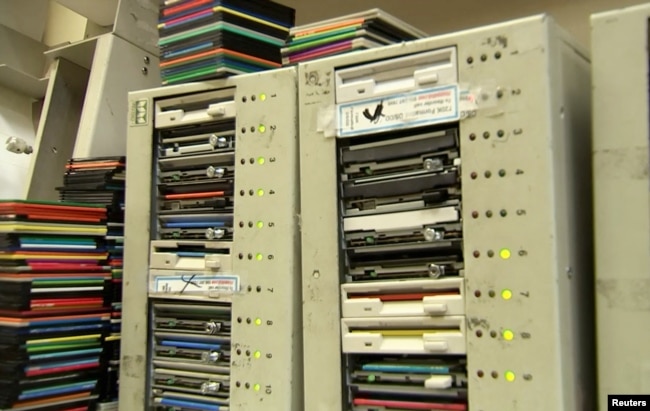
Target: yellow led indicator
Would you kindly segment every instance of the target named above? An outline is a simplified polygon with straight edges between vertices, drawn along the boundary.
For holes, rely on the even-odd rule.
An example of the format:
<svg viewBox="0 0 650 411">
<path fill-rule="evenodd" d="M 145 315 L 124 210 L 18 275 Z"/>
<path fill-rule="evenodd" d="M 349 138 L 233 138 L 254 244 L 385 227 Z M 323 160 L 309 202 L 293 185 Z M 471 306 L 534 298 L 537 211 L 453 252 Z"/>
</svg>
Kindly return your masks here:
<svg viewBox="0 0 650 411">
<path fill-rule="evenodd" d="M 261 352 L 259 351 L 255 351 L 254 354 L 254 358 L 257 359 L 261 358 Z"/>
<path fill-rule="evenodd" d="M 506 248 L 502 249 L 501 249 L 499 254 L 502 259 L 506 260 L 510 258 L 511 257 L 511 253 L 509 249 L 504 249 Z"/>
<path fill-rule="evenodd" d="M 510 300 L 512 297 L 512 291 L 508 289 L 503 289 L 501 295 L 504 300 Z"/>
<path fill-rule="evenodd" d="M 264 227 L 264 223 L 262 221 L 258 221 L 256 225 L 258 229 L 259 228 L 260 229 Z"/>
<path fill-rule="evenodd" d="M 260 133 L 264 133 L 266 129 L 264 125 L 259 125 L 258 129 Z"/>
<path fill-rule="evenodd" d="M 512 382 L 515 381 L 515 373 L 511 371 L 507 371 L 505 374 L 505 378 L 508 382 Z"/>
<path fill-rule="evenodd" d="M 509 341 L 513 340 L 514 336 L 514 333 L 510 330 L 504 330 L 503 333 L 503 338 L 507 341 Z"/>
<path fill-rule="evenodd" d="M 255 325 L 260 326 L 262 324 L 262 320 L 260 318 L 256 318 L 255 321 Z"/>
<path fill-rule="evenodd" d="M 260 93 L 259 99 L 260 97 L 260 101 L 265 101 L 267 97 L 266 94 L 262 93 L 261 95 Z"/>
<path fill-rule="evenodd" d="M 259 165 L 263 165 L 265 162 L 265 161 L 264 157 L 259 157 L 258 160 L 257 159 Z"/>
<path fill-rule="evenodd" d="M 253 387 L 254 391 L 260 391 L 261 388 L 260 384 L 255 384 Z"/>
<path fill-rule="evenodd" d="M 264 190 L 262 189 L 258 189 L 257 192 L 258 196 L 260 196 L 260 197 L 264 195 Z"/>
<path fill-rule="evenodd" d="M 263 259 L 263 255 L 260 253 L 259 252 L 256 256 L 256 260 L 258 261 L 262 261 Z"/>
</svg>

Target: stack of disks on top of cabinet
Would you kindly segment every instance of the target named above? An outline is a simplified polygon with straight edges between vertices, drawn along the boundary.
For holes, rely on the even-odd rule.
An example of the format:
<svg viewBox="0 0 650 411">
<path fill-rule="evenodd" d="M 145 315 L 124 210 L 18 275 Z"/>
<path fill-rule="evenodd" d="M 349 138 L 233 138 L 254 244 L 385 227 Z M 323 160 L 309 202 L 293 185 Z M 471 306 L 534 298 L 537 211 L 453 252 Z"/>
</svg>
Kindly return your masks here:
<svg viewBox="0 0 650 411">
<path fill-rule="evenodd" d="M 292 28 L 286 46 L 282 48 L 282 61 L 285 66 L 324 57 L 383 46 L 426 37 L 425 33 L 385 12 L 378 9 L 374 9 L 349 15 Z"/>
<path fill-rule="evenodd" d="M 281 50 L 295 21 L 295 10 L 269 0 L 166 0 L 161 6 L 158 26 L 159 32 L 160 64 L 163 86 L 225 77 L 231 75 L 256 72 L 281 67 Z"/>
</svg>

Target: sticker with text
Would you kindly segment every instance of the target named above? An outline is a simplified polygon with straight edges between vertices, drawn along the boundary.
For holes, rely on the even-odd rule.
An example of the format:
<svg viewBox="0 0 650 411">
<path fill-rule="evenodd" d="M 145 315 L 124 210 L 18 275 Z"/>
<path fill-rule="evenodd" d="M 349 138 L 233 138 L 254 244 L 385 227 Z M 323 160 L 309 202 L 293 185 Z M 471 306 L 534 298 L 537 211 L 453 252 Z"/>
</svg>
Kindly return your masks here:
<svg viewBox="0 0 650 411">
<path fill-rule="evenodd" d="M 370 133 L 400 129 L 456 121 L 460 119 L 459 104 L 459 89 L 456 84 L 438 87 L 365 100 L 337 105 L 337 120 L 338 136 L 346 137 Z"/>
</svg>

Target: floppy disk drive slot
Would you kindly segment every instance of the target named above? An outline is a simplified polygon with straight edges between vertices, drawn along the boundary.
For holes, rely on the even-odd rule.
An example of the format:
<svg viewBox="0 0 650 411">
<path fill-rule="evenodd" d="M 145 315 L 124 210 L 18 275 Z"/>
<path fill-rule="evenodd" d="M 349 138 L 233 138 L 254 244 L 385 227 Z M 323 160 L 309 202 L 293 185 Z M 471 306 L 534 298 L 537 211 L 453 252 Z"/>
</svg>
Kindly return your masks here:
<svg viewBox="0 0 650 411">
<path fill-rule="evenodd" d="M 191 371 L 184 371 L 175 369 L 161 368 L 154 369 L 154 374 L 157 375 L 162 376 L 162 375 L 174 378 L 182 377 L 190 379 L 212 380 L 220 383 L 221 384 L 227 384 L 229 377 L 226 375 L 214 373 L 210 373 Z"/>
<path fill-rule="evenodd" d="M 161 313 L 167 313 L 167 316 L 183 314 L 184 315 L 193 315 L 191 316 L 203 315 L 207 317 L 212 317 L 216 315 L 225 316 L 230 316 L 231 310 L 230 304 L 193 304 L 183 303 L 161 302 L 154 302 L 153 307 L 157 315 Z"/>
<path fill-rule="evenodd" d="M 352 376 L 364 376 L 370 373 L 376 373 L 380 378 L 376 381 L 380 383 L 384 381 L 389 382 L 407 383 L 411 380 L 416 383 L 424 382 L 432 376 L 453 377 L 453 385 L 461 387 L 467 384 L 466 359 L 450 357 L 435 357 L 425 356 L 403 357 L 399 356 L 395 357 L 385 356 L 379 359 L 375 356 L 355 356 L 352 360 L 350 366 Z M 444 388 L 439 386 L 435 388 Z"/>
<path fill-rule="evenodd" d="M 174 318 L 169 318 L 159 317 L 155 319 L 156 331 L 169 331 L 173 330 L 192 333 L 196 333 L 210 335 L 216 335 L 230 332 L 230 322 L 221 320 L 194 320 Z"/>
<path fill-rule="evenodd" d="M 166 213 L 158 216 L 161 234 L 170 234 L 179 236 L 184 235 L 181 241 L 185 240 L 188 234 L 193 234 L 192 229 L 197 231 L 194 233 L 201 235 L 197 238 L 210 240 L 215 239 L 227 239 L 232 232 L 233 220 L 233 214 L 203 213 L 170 214 Z"/>
<path fill-rule="evenodd" d="M 182 129 L 167 130 L 160 132 L 159 145 L 165 148 L 173 148 L 177 146 L 193 145 L 197 143 L 210 143 L 213 147 L 222 149 L 229 148 L 234 148 L 235 142 L 235 121 L 228 123 L 216 124 L 204 127 L 194 127 Z"/>
<path fill-rule="evenodd" d="M 341 149 L 341 161 L 344 166 L 350 166 L 356 163 L 381 162 L 392 161 L 407 158 L 420 156 L 424 154 L 454 149 L 458 147 L 457 129 L 449 129 L 442 131 L 433 131 L 414 136 L 410 135 L 406 137 L 387 139 L 370 143 L 353 145 Z"/>
<path fill-rule="evenodd" d="M 376 245 L 420 241 L 432 242 L 453 239 L 458 239 L 462 238 L 462 225 L 459 223 L 425 224 L 413 227 L 405 227 L 396 229 L 379 231 L 369 230 L 357 232 L 349 231 L 345 232 L 345 239 L 348 246 L 356 247 L 367 245 Z"/>
<path fill-rule="evenodd" d="M 232 267 L 231 261 L 230 248 L 227 243 L 213 242 L 199 242 L 185 241 L 159 240 L 151 242 L 150 267 L 154 269 L 197 270 L 214 270 L 229 271 Z"/>
<path fill-rule="evenodd" d="M 185 371 L 161 368 L 156 368 L 154 371 L 154 385 L 158 385 L 161 389 L 182 389 L 188 392 L 206 395 L 213 395 L 218 394 L 223 387 L 227 387 L 229 378 L 227 376 L 216 374 Z"/>
<path fill-rule="evenodd" d="M 409 265 L 409 261 L 428 261 L 426 268 L 426 277 L 434 279 L 454 275 L 454 270 L 455 262 L 462 261 L 463 251 L 459 243 L 456 243 L 456 248 L 422 248 L 406 247 L 374 253 L 370 252 L 350 252 L 346 253 L 346 259 L 351 273 L 356 268 L 363 268 L 366 274 L 374 274 L 375 278 L 380 275 L 376 272 L 368 271 L 372 267 L 380 266 L 386 263 L 401 266 Z"/>
<path fill-rule="evenodd" d="M 184 170 L 200 168 L 206 169 L 211 166 L 217 167 L 222 166 L 234 166 L 234 152 L 213 152 L 213 153 L 175 157 L 170 157 L 159 159 L 158 163 L 159 167 L 162 172 L 176 172 L 180 170 Z"/>
<path fill-rule="evenodd" d="M 394 196 L 373 198 L 357 199 L 349 199 L 344 201 L 344 217 L 352 217 L 366 215 L 390 213 L 416 210 L 426 208 L 433 206 L 440 208 L 447 207 L 460 207 L 460 188 L 452 187 L 451 187 L 401 196 Z"/>
<path fill-rule="evenodd" d="M 427 374 L 417 374 L 405 372 L 394 373 L 396 372 L 355 371 L 351 373 L 352 380 L 356 382 L 364 382 L 373 381 L 377 387 L 389 387 L 394 384 L 408 385 L 410 386 L 417 385 L 432 390 L 440 390 L 455 387 L 459 388 L 467 386 L 467 379 L 465 373 L 459 372 L 444 375 L 442 374 L 437 375 Z"/>
<path fill-rule="evenodd" d="M 231 178 L 218 180 L 211 179 L 207 180 L 186 182 L 179 182 L 163 184 L 158 185 L 159 190 L 163 195 L 163 199 L 174 199 L 167 196 L 170 194 L 192 194 L 198 192 L 206 192 L 219 193 L 226 196 L 232 196 L 234 188 L 234 180 Z"/>
<path fill-rule="evenodd" d="M 462 240 L 457 239 L 455 240 L 449 240 L 433 242 L 403 243 L 405 244 L 391 244 L 357 247 L 350 247 L 346 248 L 346 254 L 350 260 L 364 259 L 368 261 L 381 256 L 400 256 L 413 255 L 417 254 L 422 255 L 427 254 L 432 256 L 439 255 L 462 255 Z"/>
<path fill-rule="evenodd" d="M 217 180 L 224 178 L 234 178 L 234 166 L 218 165 L 209 165 L 209 166 L 196 169 L 174 170 L 175 171 L 161 172 L 159 175 L 160 182 L 164 184 L 173 183 L 179 183 L 191 181 Z"/>
<path fill-rule="evenodd" d="M 460 161 L 457 150 L 433 153 L 429 153 L 414 157 L 386 162 L 376 162 L 356 163 L 353 165 L 345 168 L 342 177 L 343 181 L 354 181 L 358 183 L 376 181 L 380 181 L 393 178 L 401 178 L 426 173 L 441 172 L 455 168 L 460 166 Z"/>
<path fill-rule="evenodd" d="M 229 411 L 228 398 L 222 398 L 175 392 L 169 392 L 159 389 L 154 389 L 153 392 L 155 396 L 153 400 L 155 404 L 161 405 L 155 409 L 157 411 L 218 411 Z"/>
<path fill-rule="evenodd" d="M 206 109 L 202 110 L 186 111 L 182 109 L 177 109 L 156 113 L 156 128 L 165 128 L 176 127 L 184 125 L 228 120 L 234 118 L 236 114 L 236 103 L 233 101 L 210 104 Z"/>
<path fill-rule="evenodd" d="M 346 233 L 358 231 L 381 231 L 400 230 L 406 227 L 416 227 L 421 228 L 430 225 L 457 222 L 460 218 L 460 214 L 458 209 L 454 207 L 444 207 L 440 208 L 429 208 L 420 210 L 382 214 L 378 214 L 354 217 L 348 217 L 343 219 L 343 228 Z"/>
<path fill-rule="evenodd" d="M 337 104 L 415 90 L 421 87 L 457 83 L 458 79 L 456 53 L 456 47 L 449 47 L 436 50 L 360 65 L 335 71 L 336 91 L 336 100 Z"/>
<path fill-rule="evenodd" d="M 236 88 L 232 87 L 218 89 L 209 91 L 183 95 L 160 99 L 156 100 L 155 104 L 157 112 L 161 112 L 173 110 L 193 111 L 204 110 L 208 108 L 211 104 L 234 101 Z"/>
<path fill-rule="evenodd" d="M 464 296 L 464 278 L 456 278 L 443 278 L 435 280 L 381 281 L 377 281 L 366 283 L 349 283 L 341 285 L 342 297 L 342 309 L 344 317 L 385 317 L 418 316 L 465 315 Z"/>
<path fill-rule="evenodd" d="M 444 386 L 453 384 L 453 378 L 450 376 L 435 376 L 430 378 L 429 387 L 424 384 L 420 387 L 408 385 L 386 384 L 365 384 L 352 382 L 349 386 L 353 392 L 361 394 L 367 394 L 401 396 L 415 397 L 419 400 L 433 400 L 437 399 L 458 400 L 464 400 L 467 396 L 467 389 L 462 387 L 429 388 L 432 386 Z"/>
<path fill-rule="evenodd" d="M 195 343 L 183 341 L 161 341 L 158 343 L 167 345 L 156 345 L 154 358 L 170 361 L 188 361 L 200 364 L 229 366 L 230 352 L 221 349 L 221 345 Z"/>
<path fill-rule="evenodd" d="M 160 207 L 159 214 L 175 214 L 182 212 L 194 213 L 219 212 L 223 213 L 228 212 L 232 213 L 232 197 L 226 197 L 212 196 L 208 194 L 205 198 L 188 199 L 184 200 L 182 199 L 164 200 L 159 203 Z"/>
<path fill-rule="evenodd" d="M 399 255 L 392 259 L 382 258 L 381 260 L 373 259 L 373 261 L 358 261 L 350 260 L 350 265 L 347 274 L 351 281 L 365 281 L 372 282 L 384 280 L 399 280 L 419 278 L 437 279 L 443 277 L 457 276 L 461 275 L 465 265 L 460 260 L 462 256 L 433 256 L 429 254 L 425 256 L 409 256 Z"/>
<path fill-rule="evenodd" d="M 452 169 L 441 173 L 432 172 L 413 176 L 408 176 L 401 178 L 394 178 L 384 181 L 359 182 L 355 181 L 347 181 L 342 184 L 344 198 L 361 198 L 405 195 L 425 191 L 444 186 L 452 186 L 459 183 L 459 176 L 456 169 Z"/>
<path fill-rule="evenodd" d="M 222 102 L 209 103 L 202 109 L 195 109 L 189 106 L 187 110 L 183 107 L 172 108 L 167 110 L 157 110 L 155 117 L 156 128 L 162 129 L 187 125 L 213 122 L 218 121 L 226 121 L 232 119 L 236 116 L 236 103 L 233 101 L 220 101 Z"/>
<path fill-rule="evenodd" d="M 348 353 L 423 354 L 466 354 L 466 333 L 465 318 L 461 316 L 442 316 L 438 317 L 391 317 L 369 318 L 342 318 L 342 336 L 343 352 Z"/>
<path fill-rule="evenodd" d="M 377 231 L 371 230 L 359 232 L 345 232 L 345 239 L 346 249 L 353 253 L 376 252 L 399 250 L 409 247 L 416 249 L 429 248 L 433 249 L 448 248 L 460 248 L 460 241 L 462 238 L 462 229 L 459 223 L 452 224 L 442 224 L 424 225 L 420 227 L 406 227 L 402 229 L 393 230 Z"/>
<path fill-rule="evenodd" d="M 368 406 L 354 406 L 353 410 L 376 411 L 386 408 L 406 411 L 410 404 L 417 405 L 413 408 L 466 410 L 467 380 L 466 361 L 455 356 L 407 356 L 392 357 L 386 355 L 379 358 L 375 355 L 351 356 L 349 363 L 348 383 L 351 389 L 353 405 L 363 404 Z"/>
<path fill-rule="evenodd" d="M 185 362 L 162 361 L 158 360 L 153 360 L 152 363 L 154 367 L 158 368 L 169 369 L 201 373 L 217 375 L 222 377 L 225 382 L 230 372 L 229 364 L 226 363 L 225 366 L 219 366 L 208 364 L 196 364 Z"/>
<path fill-rule="evenodd" d="M 161 158 L 170 157 L 176 157 L 190 155 L 207 152 L 217 152 L 222 153 L 233 152 L 235 143 L 234 136 L 234 131 L 229 131 L 226 133 L 214 133 L 200 136 L 184 137 L 165 140 L 159 145 L 160 149 L 159 153 Z"/>
<path fill-rule="evenodd" d="M 173 240 L 177 239 L 188 240 L 200 240 L 213 241 L 211 240 L 225 241 L 232 240 L 233 234 L 233 227 L 215 226 L 217 227 L 197 228 L 163 228 L 159 229 L 159 234 L 162 240 Z"/>
</svg>

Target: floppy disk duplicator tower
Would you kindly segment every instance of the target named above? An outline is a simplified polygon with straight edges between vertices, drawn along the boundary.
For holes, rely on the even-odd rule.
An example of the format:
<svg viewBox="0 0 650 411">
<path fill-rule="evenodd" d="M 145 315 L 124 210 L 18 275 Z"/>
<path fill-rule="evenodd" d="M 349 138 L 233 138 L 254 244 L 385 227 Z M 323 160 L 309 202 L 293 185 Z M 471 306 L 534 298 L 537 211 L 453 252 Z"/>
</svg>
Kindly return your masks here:
<svg viewBox="0 0 650 411">
<path fill-rule="evenodd" d="M 591 19 L 591 46 L 593 58 L 593 142 L 594 214 L 596 265 L 596 310 L 599 393 L 599 410 L 608 410 L 608 394 L 647 394 L 650 390 L 650 356 L 646 343 L 650 338 L 650 328 L 638 325 L 650 322 L 650 306 L 647 299 L 650 270 L 650 203 L 648 170 L 650 161 L 649 86 L 650 56 L 648 46 L 650 42 L 650 4 L 594 14 Z"/>
<path fill-rule="evenodd" d="M 299 204 L 296 69 L 290 68 L 212 81 L 133 92 L 129 96 L 128 159 L 122 366 L 120 381 L 120 410 L 297 410 L 302 408 L 302 366 L 300 300 L 298 208 Z"/>
<path fill-rule="evenodd" d="M 543 15 L 403 44 L 300 64 L 299 69 L 302 261 L 305 411 L 423 409 L 487 411 L 590 411 L 594 409 L 592 303 L 590 145 L 590 82 L 588 58 L 550 18 Z"/>
</svg>

